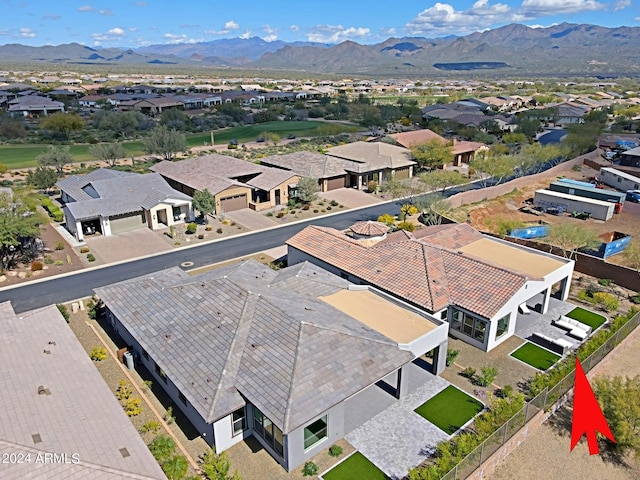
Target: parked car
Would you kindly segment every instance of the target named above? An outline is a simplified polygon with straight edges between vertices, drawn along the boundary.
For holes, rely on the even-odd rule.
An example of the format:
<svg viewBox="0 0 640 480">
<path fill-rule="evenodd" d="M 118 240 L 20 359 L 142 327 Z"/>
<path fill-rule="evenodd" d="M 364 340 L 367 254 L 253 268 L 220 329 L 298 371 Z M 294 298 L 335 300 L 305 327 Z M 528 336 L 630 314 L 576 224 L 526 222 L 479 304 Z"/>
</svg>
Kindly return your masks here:
<svg viewBox="0 0 640 480">
<path fill-rule="evenodd" d="M 632 202 L 636 203 L 640 203 L 640 190 L 630 190 L 626 192 L 626 200 Z"/>
</svg>

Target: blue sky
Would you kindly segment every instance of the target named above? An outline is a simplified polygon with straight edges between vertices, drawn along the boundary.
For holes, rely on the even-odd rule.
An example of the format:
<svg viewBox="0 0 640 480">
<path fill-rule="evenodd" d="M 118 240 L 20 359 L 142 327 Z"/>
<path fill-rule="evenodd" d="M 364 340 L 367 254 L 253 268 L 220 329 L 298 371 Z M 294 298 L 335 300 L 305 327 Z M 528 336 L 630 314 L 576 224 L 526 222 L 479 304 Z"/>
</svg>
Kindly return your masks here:
<svg viewBox="0 0 640 480">
<path fill-rule="evenodd" d="M 258 36 L 268 41 L 278 40 L 293 41 L 297 40 L 335 43 L 350 40 L 365 44 L 375 43 L 390 37 L 414 36 L 435 37 L 466 34 L 516 22 L 532 26 L 549 26 L 560 22 L 589 23 L 604 26 L 640 26 L 640 3 L 636 0 L 525 0 L 429 1 L 403 0 L 399 4 L 369 0 L 274 1 L 174 0 L 0 0 L 0 44 L 19 43 L 30 45 L 58 44 L 75 42 L 90 46 L 109 46 L 135 47 L 152 44 L 173 43 L 189 43 L 225 38 Z"/>
</svg>

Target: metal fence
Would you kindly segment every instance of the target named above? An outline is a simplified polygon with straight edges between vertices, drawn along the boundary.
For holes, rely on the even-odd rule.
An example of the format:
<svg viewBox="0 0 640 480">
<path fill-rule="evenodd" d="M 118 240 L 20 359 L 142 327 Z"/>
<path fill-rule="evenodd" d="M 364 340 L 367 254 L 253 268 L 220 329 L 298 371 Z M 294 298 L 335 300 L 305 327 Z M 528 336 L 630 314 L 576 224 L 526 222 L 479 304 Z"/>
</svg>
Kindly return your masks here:
<svg viewBox="0 0 640 480">
<path fill-rule="evenodd" d="M 560 406 L 571 397 L 572 393 L 562 398 L 573 387 L 575 376 L 574 370 L 551 389 L 546 388 L 535 397 L 525 404 L 523 408 L 485 440 L 451 470 L 441 478 L 445 480 L 463 480 L 467 478 L 476 470 L 492 455 L 497 451 L 531 419 L 542 410 L 549 410 L 558 400 L 563 399 L 555 406 Z M 638 313 L 617 331 L 599 348 L 581 362 L 586 374 L 609 353 L 640 324 L 640 313 Z"/>
</svg>

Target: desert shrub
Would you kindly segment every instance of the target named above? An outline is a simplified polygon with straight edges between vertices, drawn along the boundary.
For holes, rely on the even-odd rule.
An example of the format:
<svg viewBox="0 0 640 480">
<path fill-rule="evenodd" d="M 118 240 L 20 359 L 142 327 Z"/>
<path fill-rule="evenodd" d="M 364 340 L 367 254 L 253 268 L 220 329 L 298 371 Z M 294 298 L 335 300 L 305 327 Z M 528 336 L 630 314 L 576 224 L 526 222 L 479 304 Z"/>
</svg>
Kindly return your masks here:
<svg viewBox="0 0 640 480">
<path fill-rule="evenodd" d="M 392 215 L 387 213 L 387 214 L 380 215 L 377 219 L 378 222 L 380 222 L 384 223 L 388 225 L 395 225 L 395 217 Z"/>
<path fill-rule="evenodd" d="M 208 231 L 212 231 L 213 227 L 209 225 L 208 224 L 205 228 L 205 231 L 210 232 Z"/>
<path fill-rule="evenodd" d="M 90 249 L 88 248 L 90 247 L 85 246 L 81 247 L 80 252 L 82 254 L 89 253 Z"/>
<path fill-rule="evenodd" d="M 138 397 L 131 397 L 124 401 L 123 407 L 126 414 L 130 417 L 140 415 L 143 411 L 141 403 L 141 399 Z"/>
<path fill-rule="evenodd" d="M 140 433 L 145 433 L 150 432 L 155 434 L 159 432 L 161 425 L 158 421 L 154 420 L 151 420 L 142 425 L 140 429 Z"/>
<path fill-rule="evenodd" d="M 302 475 L 305 476 L 313 476 L 317 475 L 318 471 L 318 467 L 314 462 L 308 461 L 304 464 L 302 471 Z"/>
<path fill-rule="evenodd" d="M 221 228 L 217 228 L 216 232 L 219 234 L 222 234 L 223 233 L 223 229 Z"/>
<path fill-rule="evenodd" d="M 33 261 L 31 264 L 31 268 L 30 266 L 31 271 L 39 271 L 43 270 L 43 263 L 39 261 Z"/>
<path fill-rule="evenodd" d="M 126 380 L 122 379 L 119 382 L 119 386 L 116 391 L 116 396 L 119 400 L 123 401 L 129 399 L 133 393 L 133 388 Z"/>
<path fill-rule="evenodd" d="M 204 234 L 199 234 L 198 237 L 198 239 L 202 239 L 201 240 L 205 238 Z"/>
<path fill-rule="evenodd" d="M 60 266 L 64 265 L 64 262 L 61 260 L 57 260 L 53 263 L 57 266 Z"/>
<path fill-rule="evenodd" d="M 194 222 L 192 222 L 187 225 L 186 232 L 188 234 L 195 234 L 197 230 L 197 224 Z"/>
<path fill-rule="evenodd" d="M 65 246 L 63 242 L 61 241 L 57 241 L 55 245 L 55 250 L 60 251 L 60 250 L 64 250 Z"/>
<path fill-rule="evenodd" d="M 332 210 L 332 206 L 327 206 L 326 209 L 328 211 Z"/>
<path fill-rule="evenodd" d="M 451 349 L 447 349 L 446 362 L 446 366 L 451 366 L 455 361 L 455 360 L 459 354 L 459 350 Z"/>
<path fill-rule="evenodd" d="M 404 221 L 398 223 L 397 226 L 398 229 L 407 231 L 412 232 L 415 230 L 415 226 L 413 223 Z"/>
<path fill-rule="evenodd" d="M 166 408 L 165 416 L 164 414 L 163 419 L 168 423 L 166 424 L 171 424 L 175 421 L 175 417 L 173 413 L 173 408 L 174 407 L 170 406 Z"/>
<path fill-rule="evenodd" d="M 314 209 L 313 212 L 314 213 L 319 213 L 319 210 L 318 209 Z"/>
<path fill-rule="evenodd" d="M 596 292 L 593 294 L 593 298 L 596 304 L 601 305 L 607 312 L 616 311 L 619 307 L 619 300 L 612 294 L 605 292 Z"/>
<path fill-rule="evenodd" d="M 89 357 L 90 355 L 91 360 L 99 362 L 108 358 L 108 354 L 106 349 L 102 346 L 94 346 L 91 351 Z"/>
<path fill-rule="evenodd" d="M 266 213 L 267 218 L 268 217 L 272 217 L 274 215 L 273 212 L 270 211 Z"/>
<path fill-rule="evenodd" d="M 343 448 L 338 445 L 335 444 L 331 446 L 330 447 L 328 452 L 331 457 L 339 457 L 343 452 Z"/>
<path fill-rule="evenodd" d="M 466 367 L 461 373 L 461 375 L 465 377 L 470 379 L 473 378 L 476 372 L 476 369 L 472 367 Z"/>
<path fill-rule="evenodd" d="M 337 201 L 333 200 L 330 201 L 330 206 L 335 207 L 339 205 L 339 203 Z"/>
<path fill-rule="evenodd" d="M 492 384 L 498 375 L 498 369 L 494 367 L 487 366 L 483 366 L 481 369 L 482 374 L 478 376 L 478 382 L 481 386 L 486 387 Z"/>
<path fill-rule="evenodd" d="M 372 192 L 376 192 L 378 187 L 378 183 L 376 181 L 372 180 L 368 182 L 367 187 L 368 191 Z"/>
<path fill-rule="evenodd" d="M 306 211 L 310 209 L 310 205 L 308 204 L 306 204 L 302 206 L 302 210 Z"/>
<path fill-rule="evenodd" d="M 610 279 L 601 278 L 599 279 L 598 280 L 598 284 L 604 286 L 609 286 L 614 282 Z"/>
<path fill-rule="evenodd" d="M 278 212 L 276 216 L 277 218 L 281 218 L 284 217 L 284 212 L 280 211 L 282 212 Z"/>
<path fill-rule="evenodd" d="M 54 263 L 54 262 L 53 258 L 49 255 L 46 255 L 44 259 L 44 263 L 48 265 L 50 265 Z"/>
<path fill-rule="evenodd" d="M 92 253 L 88 253 L 90 254 L 87 254 L 87 261 L 92 262 L 93 262 L 97 259 L 95 257 Z"/>
</svg>

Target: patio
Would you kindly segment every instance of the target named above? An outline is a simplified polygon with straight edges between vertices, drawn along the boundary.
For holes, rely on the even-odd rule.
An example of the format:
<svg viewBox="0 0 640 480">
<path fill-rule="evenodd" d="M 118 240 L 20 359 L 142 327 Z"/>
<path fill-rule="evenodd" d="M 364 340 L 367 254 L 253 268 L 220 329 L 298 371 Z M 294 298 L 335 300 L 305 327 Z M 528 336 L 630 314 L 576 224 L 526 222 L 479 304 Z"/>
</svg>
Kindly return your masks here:
<svg viewBox="0 0 640 480">
<path fill-rule="evenodd" d="M 561 301 L 552 297 L 549 301 L 549 307 L 547 313 L 542 314 L 535 310 L 530 308 L 530 313 L 524 314 L 518 313 L 515 329 L 515 335 L 524 339 L 531 340 L 532 333 L 540 333 L 554 339 L 563 339 L 573 344 L 574 348 L 585 342 L 569 335 L 567 330 L 551 324 L 553 320 L 557 320 L 561 315 L 565 315 L 577 307 L 576 305 Z M 535 296 L 528 304 L 534 303 L 536 298 Z"/>
<path fill-rule="evenodd" d="M 348 400 L 345 405 L 345 419 L 352 427 L 364 419 L 371 418 L 345 436 L 346 440 L 391 478 L 396 479 L 404 478 L 410 468 L 417 466 L 433 453 L 436 444 L 451 437 L 413 411 L 447 387 L 450 383 L 440 377 L 436 377 L 420 366 L 420 360 L 408 365 L 402 381 L 408 381 L 408 394 L 399 400 L 376 385 L 370 387 Z M 393 384 L 396 375 L 392 375 L 386 382 Z"/>
</svg>

